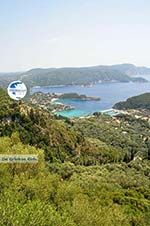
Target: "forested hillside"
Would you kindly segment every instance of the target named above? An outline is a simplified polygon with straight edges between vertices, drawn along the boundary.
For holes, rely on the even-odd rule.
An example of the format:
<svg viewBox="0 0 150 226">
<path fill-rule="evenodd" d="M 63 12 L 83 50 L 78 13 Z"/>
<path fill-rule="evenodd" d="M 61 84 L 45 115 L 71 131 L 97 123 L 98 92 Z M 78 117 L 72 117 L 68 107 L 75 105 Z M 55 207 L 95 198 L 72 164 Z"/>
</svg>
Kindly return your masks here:
<svg viewBox="0 0 150 226">
<path fill-rule="evenodd" d="M 14 80 L 19 79 L 23 81 L 28 87 L 39 86 L 72 85 L 89 85 L 94 84 L 100 82 L 131 82 L 129 81 L 136 82 L 146 82 L 148 81 L 143 78 L 136 78 L 128 76 L 133 74 L 131 73 L 127 73 L 129 72 L 128 68 L 132 68 L 132 67 L 128 65 L 128 67 L 123 65 L 115 65 L 111 66 L 99 66 L 75 68 L 54 68 L 42 69 L 38 68 L 30 70 L 25 72 L 19 73 L 1 73 L 0 76 L 0 87 L 7 87 L 10 82 Z M 133 64 L 134 69 L 136 68 Z"/>
<path fill-rule="evenodd" d="M 150 226 L 150 161 L 150 125 L 147 121 L 130 116 L 118 116 L 118 118 L 113 118 L 98 114 L 90 118 L 71 120 L 58 118 L 43 110 L 32 106 L 23 102 L 15 102 L 9 99 L 5 91 L 0 88 L 0 154 L 38 154 L 38 163 L 28 164 L 15 163 L 11 164 L 4 164 L 0 163 L 0 225 L 26 226 L 88 226 L 98 226 L 102 225 L 107 226 Z"/>
<path fill-rule="evenodd" d="M 146 109 L 150 110 L 150 93 L 145 93 L 143 94 L 129 98 L 125 101 L 120 102 L 115 104 L 114 107 L 114 108 L 119 109 Z"/>
</svg>

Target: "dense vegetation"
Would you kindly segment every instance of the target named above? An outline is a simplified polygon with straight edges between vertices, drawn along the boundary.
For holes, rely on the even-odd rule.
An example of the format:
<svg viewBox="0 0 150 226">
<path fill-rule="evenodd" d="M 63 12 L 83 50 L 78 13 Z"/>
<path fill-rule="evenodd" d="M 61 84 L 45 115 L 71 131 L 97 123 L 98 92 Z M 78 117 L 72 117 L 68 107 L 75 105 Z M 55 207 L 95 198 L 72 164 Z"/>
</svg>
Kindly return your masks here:
<svg viewBox="0 0 150 226">
<path fill-rule="evenodd" d="M 76 166 L 68 162 L 61 164 L 50 164 L 46 166 L 44 159 L 44 155 L 43 151 L 27 145 L 23 145 L 18 138 L 17 134 L 13 134 L 11 138 L 5 137 L 0 139 L 0 153 L 31 153 L 38 154 L 39 158 L 38 164 L 15 164 L 11 165 L 1 164 L 0 170 L 1 174 L 0 193 L 0 217 L 1 215 L 0 226 L 8 225 L 23 226 L 30 225 L 35 226 L 39 225 L 44 226 L 84 226 L 88 225 L 93 226 L 106 225 L 119 226 L 142 225 L 140 226 L 149 225 L 150 220 L 149 209 L 150 211 L 149 190 L 150 185 L 149 174 L 149 163 L 145 161 L 139 164 L 134 162 L 128 165 L 108 164 L 101 166 Z"/>
<path fill-rule="evenodd" d="M 150 142 L 148 138 L 150 137 L 150 126 L 148 122 L 131 116 L 120 116 L 115 119 L 102 115 L 98 115 L 92 118 L 72 120 L 57 118 L 38 108 L 34 108 L 22 102 L 16 103 L 8 98 L 5 91 L 0 90 L 0 154 L 37 154 L 39 159 L 38 163 L 31 164 L 12 163 L 14 164 L 0 164 L 0 226 L 86 226 L 117 226 L 150 226 Z"/>
<path fill-rule="evenodd" d="M 112 118 L 111 120 L 109 116 L 102 116 L 104 115 L 89 119 L 80 119 L 76 122 L 74 126 L 78 131 L 82 131 L 85 137 L 88 137 L 97 139 L 106 143 L 106 144 L 122 150 L 121 153 L 123 160 L 127 162 L 132 160 L 136 157 L 139 156 L 143 158 L 148 158 L 148 148 L 146 144 L 145 145 L 145 141 L 149 136 L 150 138 L 150 126 L 148 122 L 131 116 L 119 116 L 114 119 Z"/>
<path fill-rule="evenodd" d="M 120 102 L 114 105 L 114 108 L 119 109 L 149 109 L 150 111 L 150 93 L 145 93 L 143 94 L 129 98 L 125 101 Z"/>
</svg>

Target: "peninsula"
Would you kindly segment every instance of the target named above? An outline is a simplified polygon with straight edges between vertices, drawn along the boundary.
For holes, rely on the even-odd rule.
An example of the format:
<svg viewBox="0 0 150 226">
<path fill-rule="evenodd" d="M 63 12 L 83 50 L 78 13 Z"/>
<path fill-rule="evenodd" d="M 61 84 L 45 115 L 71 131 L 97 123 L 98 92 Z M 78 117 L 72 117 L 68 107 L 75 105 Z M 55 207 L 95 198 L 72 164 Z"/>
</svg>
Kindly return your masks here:
<svg viewBox="0 0 150 226">
<path fill-rule="evenodd" d="M 78 100 L 87 101 L 98 101 L 101 99 L 98 97 L 90 97 L 83 94 L 82 95 L 75 93 L 47 93 L 37 92 L 33 94 L 29 97 L 29 100 L 30 104 L 38 106 L 46 110 L 53 112 L 55 112 L 67 110 L 71 110 L 75 108 L 74 106 L 68 105 L 61 102 L 61 100 L 68 99 Z"/>
</svg>

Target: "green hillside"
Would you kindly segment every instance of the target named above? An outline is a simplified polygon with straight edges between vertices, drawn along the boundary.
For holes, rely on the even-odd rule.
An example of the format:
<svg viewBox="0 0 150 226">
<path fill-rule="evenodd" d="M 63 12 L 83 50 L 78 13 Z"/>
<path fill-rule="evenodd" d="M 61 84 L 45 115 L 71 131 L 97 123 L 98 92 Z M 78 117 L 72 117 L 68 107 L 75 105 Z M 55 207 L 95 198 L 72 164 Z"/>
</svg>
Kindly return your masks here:
<svg viewBox="0 0 150 226">
<path fill-rule="evenodd" d="M 0 73 L 0 87 L 7 87 L 9 83 L 10 82 L 14 80 L 19 79 L 23 81 L 27 84 L 28 87 L 39 86 L 71 85 L 89 85 L 94 84 L 100 82 L 131 82 L 129 81 L 138 82 L 145 82 L 147 81 L 143 78 L 135 78 L 128 76 L 133 73 L 129 70 L 123 65 L 115 65 L 111 66 L 95 66 L 91 67 L 71 68 L 54 68 L 42 69 L 38 68 L 30 70 L 25 72 L 19 73 Z M 132 73 L 127 73 L 130 71 Z M 129 69 L 131 68 L 130 66 Z"/>
<path fill-rule="evenodd" d="M 92 118 L 71 120 L 58 118 L 41 109 L 33 107 L 28 104 L 21 101 L 17 102 L 10 100 L 5 91 L 0 88 L 0 154 L 36 154 L 38 157 L 38 163 L 26 164 L 17 163 L 5 164 L 0 163 L 0 226 L 38 226 L 98 226 L 102 225 L 107 226 L 150 226 L 150 139 L 150 126 L 148 122 L 131 116 L 121 116 L 114 118 L 102 115 L 98 115 Z"/>
<path fill-rule="evenodd" d="M 125 101 L 120 102 L 114 105 L 114 108 L 119 109 L 146 109 L 150 110 L 150 93 L 145 93 L 143 94 L 129 98 Z"/>
<path fill-rule="evenodd" d="M 34 69 L 30 71 L 29 71 L 22 76 L 23 80 L 26 84 L 30 84 L 32 86 L 43 86 L 64 85 L 88 85 L 96 83 L 100 81 L 103 82 L 110 82 L 114 81 L 125 82 L 134 81 L 136 80 L 132 78 L 127 75 L 126 74 L 116 70 L 109 69 L 104 69 L 97 67 L 88 67 L 86 68 L 70 68 L 50 69 Z M 147 80 L 142 79 L 143 83 Z"/>
</svg>

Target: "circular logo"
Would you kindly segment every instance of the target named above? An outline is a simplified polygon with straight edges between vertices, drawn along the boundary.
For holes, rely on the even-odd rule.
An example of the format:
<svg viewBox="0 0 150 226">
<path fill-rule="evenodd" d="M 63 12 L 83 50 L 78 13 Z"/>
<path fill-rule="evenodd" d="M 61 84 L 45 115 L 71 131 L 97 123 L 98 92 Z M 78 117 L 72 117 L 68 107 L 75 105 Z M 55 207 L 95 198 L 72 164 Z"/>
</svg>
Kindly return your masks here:
<svg viewBox="0 0 150 226">
<path fill-rule="evenodd" d="M 11 98 L 15 100 L 19 100 L 25 97 L 25 96 L 27 92 L 27 88 L 25 84 L 21 81 L 14 81 L 10 83 L 7 89 L 8 93 L 8 94 L 10 97 Z"/>
</svg>

